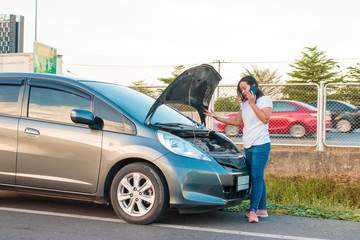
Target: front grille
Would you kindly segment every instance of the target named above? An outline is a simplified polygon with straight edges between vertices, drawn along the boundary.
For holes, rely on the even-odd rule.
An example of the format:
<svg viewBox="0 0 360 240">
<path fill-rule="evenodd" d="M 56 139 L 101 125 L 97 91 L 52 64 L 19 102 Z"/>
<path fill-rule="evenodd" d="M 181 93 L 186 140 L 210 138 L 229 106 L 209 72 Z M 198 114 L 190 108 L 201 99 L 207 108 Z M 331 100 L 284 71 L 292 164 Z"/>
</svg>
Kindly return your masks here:
<svg viewBox="0 0 360 240">
<path fill-rule="evenodd" d="M 224 198 L 228 200 L 233 199 L 242 198 L 247 195 L 248 195 L 249 191 L 249 189 L 242 190 L 240 191 L 236 191 L 236 186 L 225 186 L 227 187 L 223 187 L 224 194 Z"/>
</svg>

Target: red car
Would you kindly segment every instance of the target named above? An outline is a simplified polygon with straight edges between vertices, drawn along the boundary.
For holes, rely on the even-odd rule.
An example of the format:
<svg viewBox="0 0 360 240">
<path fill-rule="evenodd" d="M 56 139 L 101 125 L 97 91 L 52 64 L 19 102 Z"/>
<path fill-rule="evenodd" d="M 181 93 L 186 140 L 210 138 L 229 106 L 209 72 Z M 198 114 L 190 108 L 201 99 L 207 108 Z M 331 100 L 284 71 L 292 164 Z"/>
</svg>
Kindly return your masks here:
<svg viewBox="0 0 360 240">
<path fill-rule="evenodd" d="M 303 137 L 307 134 L 311 134 L 316 132 L 317 128 L 317 109 L 311 105 L 297 101 L 285 100 L 279 100 L 277 101 L 273 101 L 273 109 L 271 117 L 269 123 L 269 133 L 274 134 L 289 134 L 293 137 L 299 138 Z M 241 134 L 244 126 L 242 123 L 239 127 L 235 126 L 227 125 L 221 122 L 217 122 L 216 124 L 218 132 L 223 133 L 227 135 L 236 135 L 240 132 Z M 327 113 L 326 120 L 326 128 L 331 130 L 331 116 Z M 236 112 L 223 116 L 229 118 L 234 119 L 238 113 Z"/>
</svg>

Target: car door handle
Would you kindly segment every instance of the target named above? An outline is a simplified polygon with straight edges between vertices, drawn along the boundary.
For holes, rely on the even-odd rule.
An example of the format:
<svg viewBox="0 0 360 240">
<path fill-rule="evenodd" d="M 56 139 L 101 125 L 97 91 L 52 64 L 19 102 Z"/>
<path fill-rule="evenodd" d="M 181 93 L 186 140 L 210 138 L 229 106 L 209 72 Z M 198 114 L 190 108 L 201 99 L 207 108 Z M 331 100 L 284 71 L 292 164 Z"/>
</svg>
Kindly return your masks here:
<svg viewBox="0 0 360 240">
<path fill-rule="evenodd" d="M 26 128 L 24 132 L 26 133 L 24 134 L 36 135 L 40 135 L 40 132 L 38 130 L 30 128 Z"/>
</svg>

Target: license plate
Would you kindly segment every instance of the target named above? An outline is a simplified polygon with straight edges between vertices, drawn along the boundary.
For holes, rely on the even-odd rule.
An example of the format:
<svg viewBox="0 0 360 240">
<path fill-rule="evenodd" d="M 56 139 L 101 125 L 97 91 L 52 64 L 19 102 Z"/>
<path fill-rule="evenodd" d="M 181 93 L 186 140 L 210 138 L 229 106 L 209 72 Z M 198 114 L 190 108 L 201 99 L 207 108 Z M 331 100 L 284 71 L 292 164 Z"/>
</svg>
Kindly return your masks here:
<svg viewBox="0 0 360 240">
<path fill-rule="evenodd" d="M 237 179 L 237 191 L 239 191 L 244 190 L 249 188 L 249 175 L 245 176 L 239 176 Z"/>
</svg>

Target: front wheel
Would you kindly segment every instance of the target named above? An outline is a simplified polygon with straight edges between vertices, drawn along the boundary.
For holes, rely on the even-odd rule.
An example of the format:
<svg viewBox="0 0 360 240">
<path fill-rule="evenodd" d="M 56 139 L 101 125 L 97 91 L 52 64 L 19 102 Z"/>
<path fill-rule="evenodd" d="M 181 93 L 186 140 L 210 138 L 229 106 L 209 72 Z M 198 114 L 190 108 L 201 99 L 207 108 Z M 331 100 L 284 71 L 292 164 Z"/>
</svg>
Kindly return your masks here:
<svg viewBox="0 0 360 240">
<path fill-rule="evenodd" d="M 164 178 L 160 172 L 154 167 L 151 164 L 141 162 L 130 164 L 121 169 L 115 176 L 112 183 L 110 195 L 111 199 L 111 204 L 118 216 L 128 222 L 138 224 L 148 224 L 159 220 L 165 213 L 168 207 L 169 197 L 168 190 Z"/>
<path fill-rule="evenodd" d="M 290 133 L 292 137 L 299 138 L 301 138 L 305 136 L 306 134 L 306 130 L 304 126 L 301 124 L 297 123 L 293 125 L 292 125 L 290 129 Z"/>
<path fill-rule="evenodd" d="M 343 133 L 347 133 L 351 131 L 352 129 L 352 125 L 350 121 L 346 119 L 340 119 L 336 124 L 336 129 L 341 132 Z"/>
</svg>

